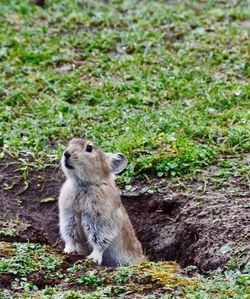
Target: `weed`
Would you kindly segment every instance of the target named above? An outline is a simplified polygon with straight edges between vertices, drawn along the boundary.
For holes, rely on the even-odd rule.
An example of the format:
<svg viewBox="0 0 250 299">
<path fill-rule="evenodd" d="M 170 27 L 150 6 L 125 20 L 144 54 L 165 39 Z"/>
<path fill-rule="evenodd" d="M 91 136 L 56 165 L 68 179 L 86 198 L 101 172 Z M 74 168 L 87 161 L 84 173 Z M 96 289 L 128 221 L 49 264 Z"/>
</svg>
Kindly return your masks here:
<svg viewBox="0 0 250 299">
<path fill-rule="evenodd" d="M 30 225 L 21 221 L 20 220 L 18 216 L 14 219 L 12 219 L 5 221 L 1 220 L 1 217 L 0 220 L 0 236 L 11 237 L 18 236 L 19 234 L 18 229 L 27 229 L 29 226 Z"/>
<path fill-rule="evenodd" d="M 10 221 L 0 221 L 0 225 L 1 227 L 0 232 L 0 236 L 6 236 L 4 237 L 8 236 L 11 237 L 19 235 L 18 234 L 18 232 L 17 232 L 15 223 L 14 223 Z"/>
<path fill-rule="evenodd" d="M 119 283 L 123 283 L 128 281 L 132 275 L 134 273 L 128 268 L 123 268 L 117 272 L 114 278 L 115 281 Z"/>
<path fill-rule="evenodd" d="M 26 277 L 21 277 L 23 278 L 16 278 L 12 284 L 12 289 L 16 290 L 17 292 L 17 290 L 32 291 L 36 291 L 38 290 L 37 286 L 36 286 L 30 282 L 28 281 Z"/>
<path fill-rule="evenodd" d="M 208 278 L 200 277 L 202 283 L 190 288 L 185 288 L 186 298 L 210 298 L 214 297 L 219 298 L 249 298 L 250 294 L 250 290 L 249 286 L 250 276 L 247 274 L 243 274 L 239 271 L 226 271 L 223 275 L 219 270 L 215 273 L 210 275 Z"/>
<path fill-rule="evenodd" d="M 62 264 L 63 261 L 62 258 L 52 254 L 46 251 L 45 247 L 41 245 L 30 243 L 13 243 L 12 247 L 16 250 L 14 255 L 9 258 L 2 258 L 0 261 L 0 273 L 10 273 L 15 275 L 24 276 L 40 270 L 44 270 L 47 275 L 53 275 L 58 266 Z"/>
<path fill-rule="evenodd" d="M 103 284 L 103 279 L 98 276 L 96 271 L 94 270 L 92 271 L 88 271 L 86 275 L 82 275 L 77 278 L 76 281 L 79 284 L 84 284 L 90 287 L 95 286 L 99 286 Z"/>
<path fill-rule="evenodd" d="M 129 291 L 129 288 L 125 286 L 108 286 L 110 287 L 106 287 L 103 292 L 103 295 L 109 297 L 118 297 L 123 294 L 123 295 Z"/>
</svg>

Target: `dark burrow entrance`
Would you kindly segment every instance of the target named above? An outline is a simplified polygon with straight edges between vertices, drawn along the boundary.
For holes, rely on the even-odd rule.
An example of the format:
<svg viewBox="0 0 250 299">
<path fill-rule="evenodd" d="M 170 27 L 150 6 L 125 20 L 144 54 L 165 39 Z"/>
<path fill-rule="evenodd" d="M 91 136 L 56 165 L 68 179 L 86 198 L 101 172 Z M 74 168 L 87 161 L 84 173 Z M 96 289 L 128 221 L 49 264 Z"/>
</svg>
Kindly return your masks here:
<svg viewBox="0 0 250 299">
<path fill-rule="evenodd" d="M 185 194 L 179 190 L 166 187 L 164 191 L 152 194 L 128 193 L 122 196 L 123 203 L 127 210 L 139 238 L 142 243 L 146 256 L 152 261 L 167 260 L 177 261 L 183 267 L 194 265 L 202 272 L 213 270 L 226 264 L 233 255 L 237 254 L 237 250 L 241 248 L 247 256 L 250 251 L 249 191 L 245 190 L 239 196 L 223 190 L 209 191 L 201 195 Z M 10 164 L 7 168 L 2 166 L 0 179 L 1 183 L 0 197 L 1 211 L 0 209 L 1 227 L 8 220 L 18 218 L 29 226 L 19 226 L 19 236 L 0 236 L 1 241 L 28 241 L 49 244 L 56 250 L 62 251 L 63 247 L 58 231 L 58 217 L 57 200 L 60 188 L 64 180 L 63 174 L 57 169 L 48 168 L 30 175 L 30 186 L 25 192 L 23 180 L 18 177 L 18 173 L 14 172 L 14 165 Z M 135 182 L 135 186 L 140 184 Z M 228 248 L 225 253 L 224 248 Z"/>
</svg>

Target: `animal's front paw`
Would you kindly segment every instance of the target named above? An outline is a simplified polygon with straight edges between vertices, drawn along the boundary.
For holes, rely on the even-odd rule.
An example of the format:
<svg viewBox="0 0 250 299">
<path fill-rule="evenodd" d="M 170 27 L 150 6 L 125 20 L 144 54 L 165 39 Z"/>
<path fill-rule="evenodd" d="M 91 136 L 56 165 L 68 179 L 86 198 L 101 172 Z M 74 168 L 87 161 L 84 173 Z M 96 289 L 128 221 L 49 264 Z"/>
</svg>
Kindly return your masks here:
<svg viewBox="0 0 250 299">
<path fill-rule="evenodd" d="M 89 256 L 88 254 L 87 259 L 89 259 L 93 261 L 93 262 L 99 264 L 97 265 L 101 265 L 102 261 L 102 254 L 103 256 L 102 252 L 101 252 L 97 250 L 93 250 L 93 251 Z"/>
<path fill-rule="evenodd" d="M 65 247 L 63 252 L 66 254 L 68 254 L 72 253 L 76 251 L 76 246 L 75 245 L 71 243 L 67 243 L 66 245 L 65 243 Z"/>
</svg>

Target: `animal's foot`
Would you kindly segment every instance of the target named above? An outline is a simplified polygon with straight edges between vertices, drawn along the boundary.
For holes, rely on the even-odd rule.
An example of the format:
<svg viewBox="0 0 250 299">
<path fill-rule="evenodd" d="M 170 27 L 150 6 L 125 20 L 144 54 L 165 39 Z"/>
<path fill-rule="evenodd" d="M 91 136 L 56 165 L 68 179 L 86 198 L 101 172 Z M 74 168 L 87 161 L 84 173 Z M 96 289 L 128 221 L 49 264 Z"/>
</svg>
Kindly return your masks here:
<svg viewBox="0 0 250 299">
<path fill-rule="evenodd" d="M 64 252 L 65 254 L 69 254 L 75 252 L 76 252 L 76 248 L 75 244 L 71 243 L 66 243 L 68 244 L 65 244 Z"/>
<path fill-rule="evenodd" d="M 91 254 L 87 256 L 87 259 L 89 259 L 93 261 L 93 262 L 99 264 L 97 265 L 101 265 L 102 261 L 102 257 L 103 253 L 101 251 L 94 249 Z"/>
</svg>

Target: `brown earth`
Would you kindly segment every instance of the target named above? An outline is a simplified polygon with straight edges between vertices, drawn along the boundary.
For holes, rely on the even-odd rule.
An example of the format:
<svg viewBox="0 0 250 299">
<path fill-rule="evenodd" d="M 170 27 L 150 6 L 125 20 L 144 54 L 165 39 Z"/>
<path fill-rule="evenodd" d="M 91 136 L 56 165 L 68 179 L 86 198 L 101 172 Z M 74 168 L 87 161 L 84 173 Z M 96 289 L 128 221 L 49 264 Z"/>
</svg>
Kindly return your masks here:
<svg viewBox="0 0 250 299">
<path fill-rule="evenodd" d="M 230 177 L 219 187 L 209 183 L 203 186 L 198 179 L 189 183 L 189 190 L 185 187 L 185 191 L 179 186 L 172 186 L 171 180 L 161 181 L 153 179 L 149 182 L 134 182 L 133 192 L 123 192 L 122 200 L 127 210 L 139 238 L 142 243 L 145 253 L 150 260 L 175 260 L 183 267 L 194 265 L 202 272 L 210 271 L 223 266 L 235 255 L 247 262 L 250 252 L 250 218 L 249 214 L 250 202 L 250 191 L 242 181 L 242 177 Z M 19 236 L 0 236 L 0 241 L 30 241 L 45 244 L 50 244 L 55 250 L 62 251 L 63 247 L 58 231 L 58 215 L 57 200 L 64 177 L 59 168 L 50 167 L 29 174 L 30 182 L 28 189 L 24 191 L 24 182 L 20 175 L 20 171 L 16 171 L 16 164 L 12 164 L 13 158 L 4 158 L 1 162 L 0 180 L 1 184 L 0 195 L 0 229 L 4 222 L 18 218 L 27 225 L 20 224 L 18 228 Z M 156 186 L 161 190 L 151 194 L 144 192 L 147 185 Z M 46 198 L 53 198 L 55 201 L 40 202 Z M 209 170 L 214 175 L 216 171 L 213 167 Z M 204 172 L 199 177 L 210 174 Z M 14 183 L 13 188 L 9 187 Z"/>
</svg>

